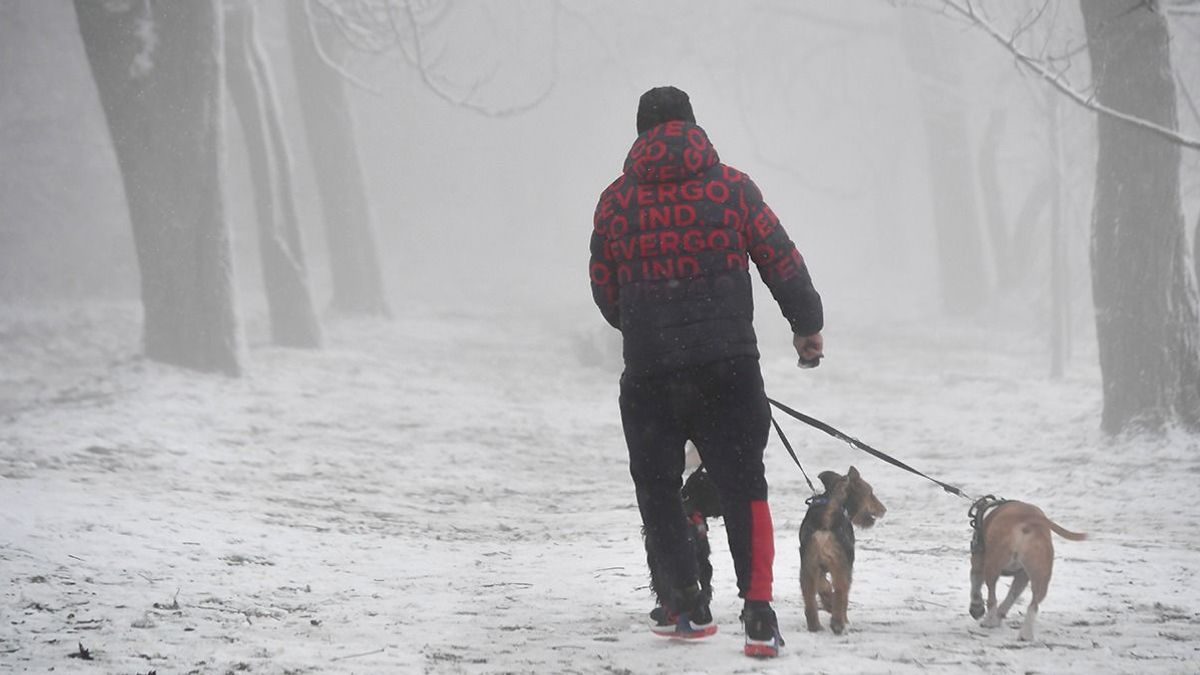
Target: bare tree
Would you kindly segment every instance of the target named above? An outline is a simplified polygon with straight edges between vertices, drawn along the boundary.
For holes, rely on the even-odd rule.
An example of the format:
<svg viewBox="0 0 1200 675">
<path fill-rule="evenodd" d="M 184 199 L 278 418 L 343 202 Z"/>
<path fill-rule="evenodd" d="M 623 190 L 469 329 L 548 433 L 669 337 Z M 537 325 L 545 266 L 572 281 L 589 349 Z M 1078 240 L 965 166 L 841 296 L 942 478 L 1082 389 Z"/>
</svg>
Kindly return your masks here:
<svg viewBox="0 0 1200 675">
<path fill-rule="evenodd" d="M 908 13 L 904 18 L 904 37 L 905 51 L 914 69 L 924 77 L 919 83 L 920 107 L 925 127 L 925 147 L 929 152 L 929 188 L 938 248 L 937 263 L 941 273 L 942 300 L 947 312 L 958 315 L 976 310 L 986 295 L 982 242 L 979 231 L 979 216 L 972 178 L 971 143 L 967 136 L 966 111 L 962 102 L 961 74 L 952 55 L 947 54 L 941 41 L 934 40 L 923 13 Z"/>
<path fill-rule="evenodd" d="M 1049 242 L 1050 288 L 1049 334 L 1051 361 L 1051 377 L 1061 377 L 1069 354 L 1070 338 L 1070 299 L 1068 291 L 1069 265 L 1066 248 L 1066 234 L 1062 216 L 1063 174 L 1061 156 L 1061 139 L 1059 119 L 1058 93 L 1046 88 L 1048 131 L 1048 164 L 1050 168 Z"/>
<path fill-rule="evenodd" d="M 230 246 L 221 177 L 223 159 L 221 13 L 217 0 L 177 2 L 74 0 L 79 27 L 108 124 L 125 187 L 141 275 L 145 349 L 148 358 L 195 369 L 236 374 L 240 371 L 239 329 L 234 305 Z"/>
<path fill-rule="evenodd" d="M 963 97 L 961 74 L 955 61 L 932 35 L 921 13 L 909 13 L 904 18 L 904 46 L 913 68 L 925 78 L 920 82 L 919 97 L 925 131 L 932 212 L 938 247 L 938 259 L 944 308 L 949 314 L 960 315 L 976 310 L 986 298 L 987 287 L 983 262 L 982 242 L 973 180 L 971 155 Z"/>
<path fill-rule="evenodd" d="M 273 341 L 277 345 L 316 349 L 321 344 L 321 333 L 312 300 L 292 185 L 292 163 L 283 131 L 273 79 L 255 30 L 257 8 L 248 0 L 227 0 L 225 7 L 227 86 L 243 131 L 258 223 L 259 245 Z"/>
<path fill-rule="evenodd" d="M 327 21 L 310 21 L 306 0 L 290 0 L 285 3 L 289 38 L 304 128 L 320 198 L 329 254 L 333 291 L 331 304 L 334 310 L 353 314 L 388 315 L 388 310 L 360 159 L 354 133 L 354 122 L 347 100 L 343 78 L 321 51 L 323 45 L 342 45 L 335 27 Z"/>
<path fill-rule="evenodd" d="M 1145 118 L 1119 110 L 1105 104 L 1095 96 L 1072 85 L 1066 74 L 1064 64 L 1069 65 L 1070 57 L 1078 50 L 1070 49 L 1064 54 L 1044 54 L 1040 56 L 1022 50 L 1017 44 L 1018 38 L 1040 19 L 1042 12 L 1038 11 L 1009 34 L 1001 30 L 969 0 L 940 0 L 939 5 L 947 15 L 961 18 L 980 30 L 1012 54 L 1017 63 L 1050 85 L 1076 104 L 1110 119 L 1117 120 L 1167 140 L 1181 147 L 1200 151 L 1200 139 L 1180 133 L 1177 128 L 1167 127 Z M 1147 8 L 1157 12 L 1161 0 L 1136 0 L 1135 4 L 1144 4 Z M 1049 6 L 1049 0 L 1045 0 L 1042 7 Z"/>
<path fill-rule="evenodd" d="M 1200 329 L 1195 270 L 1189 269 L 1180 187 L 1180 150 L 1200 150 L 1200 140 L 1179 131 L 1167 24 L 1160 1 L 1148 0 L 1080 0 L 1094 93 L 1074 86 L 1066 76 L 1072 57 L 1081 50 L 1073 47 L 1054 55 L 1044 46 L 1040 55 L 1023 49 L 1017 42 L 1042 16 L 1049 2 L 1034 10 L 1012 31 L 999 30 L 979 3 L 970 0 L 941 0 L 938 5 L 945 14 L 963 19 L 1010 52 L 1018 64 L 1075 104 L 1097 113 L 1099 147 L 1092 225 L 1091 272 L 1104 395 L 1102 428 L 1109 433 L 1162 429 L 1174 422 L 1194 431 L 1200 429 Z"/>
<path fill-rule="evenodd" d="M 1092 276 L 1104 393 L 1103 428 L 1110 433 L 1143 429 L 1157 430 L 1174 420 L 1191 429 L 1200 429 L 1200 336 L 1195 280 L 1186 263 L 1186 244 L 1180 194 L 1180 144 L 1147 126 L 1130 124 L 1125 118 L 1136 118 L 1172 133 L 1177 127 L 1176 93 L 1172 75 L 1166 20 L 1154 4 L 1136 0 L 1080 0 L 1098 105 L 1119 114 L 1098 117 L 1099 148 L 1093 220 Z"/>
</svg>

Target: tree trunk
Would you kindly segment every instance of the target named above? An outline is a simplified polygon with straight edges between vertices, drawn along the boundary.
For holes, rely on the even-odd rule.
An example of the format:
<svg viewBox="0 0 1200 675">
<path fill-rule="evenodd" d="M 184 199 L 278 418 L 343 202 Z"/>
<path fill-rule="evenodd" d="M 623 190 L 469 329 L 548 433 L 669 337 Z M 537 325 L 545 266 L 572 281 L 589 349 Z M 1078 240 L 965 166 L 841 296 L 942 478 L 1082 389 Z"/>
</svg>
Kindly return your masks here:
<svg viewBox="0 0 1200 675">
<path fill-rule="evenodd" d="M 1022 251 L 1022 246 L 1036 239 L 1041 213 L 1050 205 L 1052 190 L 1051 179 L 1039 180 L 1032 186 L 1015 218 L 1009 235 L 1007 265 L 999 271 L 1000 286 L 1010 286 L 1027 277 L 1031 272 L 1035 256 Z"/>
<path fill-rule="evenodd" d="M 1058 92 L 1046 87 L 1048 122 L 1048 159 L 1050 180 L 1049 257 L 1050 295 L 1049 321 L 1050 373 L 1052 378 L 1060 378 L 1063 374 L 1070 347 L 1070 308 L 1068 288 L 1069 267 L 1062 214 L 1062 179 L 1061 138 L 1059 129 Z"/>
<path fill-rule="evenodd" d="M 74 0 L 81 34 L 109 127 L 125 187 L 141 276 L 146 356 L 152 359 L 199 370 L 238 374 L 240 370 L 238 324 L 233 298 L 231 254 L 221 177 L 224 131 L 221 121 L 222 33 L 217 0 L 174 2 Z"/>
<path fill-rule="evenodd" d="M 328 244 L 333 291 L 332 308 L 345 313 L 387 315 L 388 311 L 366 196 L 364 180 L 354 135 L 353 123 L 341 75 L 326 62 L 317 48 L 312 31 L 331 31 L 332 35 L 321 41 L 322 45 L 339 45 L 342 38 L 333 27 L 319 22 L 310 28 L 305 2 L 289 1 L 285 3 L 290 45 L 308 148 L 313 163 Z"/>
<path fill-rule="evenodd" d="M 1006 110 L 1002 106 L 993 110 L 988 119 L 978 155 L 978 170 L 980 193 L 988 238 L 992 248 L 997 290 L 1001 293 L 1012 290 L 1011 285 L 1014 280 L 1008 272 L 1011 265 L 1012 252 L 1010 246 L 1011 240 L 1004 210 L 1003 197 L 1001 192 L 996 151 L 1001 142 L 1001 136 L 1006 124 Z"/>
<path fill-rule="evenodd" d="M 1156 431 L 1173 422 L 1200 430 L 1200 341 L 1195 283 L 1186 263 L 1186 242 L 1180 196 L 1180 147 L 1120 121 L 1101 115 L 1097 121 L 1099 146 L 1091 245 L 1093 290 L 1104 392 L 1102 428 L 1109 433 L 1146 430 Z M 1097 100 L 1103 105 L 1173 129 L 1177 128 L 1176 95 L 1171 70 L 1166 18 L 1154 10 L 1156 4 L 1136 0 L 1081 0 Z"/>
<path fill-rule="evenodd" d="M 962 315 L 976 310 L 986 298 L 987 285 L 973 179 L 973 171 L 965 110 L 962 104 L 961 74 L 954 61 L 938 50 L 939 41 L 935 39 L 920 12 L 905 14 L 905 47 L 911 64 L 922 81 L 918 92 L 926 134 L 931 199 L 944 308 L 950 315 Z"/>
<path fill-rule="evenodd" d="M 248 0 L 236 0 L 225 5 L 227 85 L 243 130 L 257 215 L 261 259 L 273 341 L 276 345 L 304 348 L 319 348 L 321 341 L 320 328 L 312 302 L 291 181 L 292 164 L 282 129 L 273 80 L 255 33 L 256 8 Z"/>
</svg>

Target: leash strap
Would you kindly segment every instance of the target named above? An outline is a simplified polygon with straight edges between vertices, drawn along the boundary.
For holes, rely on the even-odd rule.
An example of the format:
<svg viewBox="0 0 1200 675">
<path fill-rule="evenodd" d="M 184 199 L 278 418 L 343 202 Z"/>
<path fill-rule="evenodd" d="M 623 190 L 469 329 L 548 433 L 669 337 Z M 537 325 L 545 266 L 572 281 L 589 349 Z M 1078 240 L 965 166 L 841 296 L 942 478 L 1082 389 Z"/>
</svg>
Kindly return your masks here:
<svg viewBox="0 0 1200 675">
<path fill-rule="evenodd" d="M 799 412 L 768 397 L 768 401 L 778 409 L 794 418 L 845 442 L 854 447 L 897 467 L 926 479 L 940 486 L 944 491 L 969 500 L 971 498 L 957 487 L 948 484 L 937 480 L 878 450 L 856 439 L 821 421 Z"/>
<path fill-rule="evenodd" d="M 775 430 L 787 451 L 801 472 L 812 493 L 817 494 L 816 490 L 800 462 L 790 443 L 772 414 L 771 421 Z"/>
</svg>

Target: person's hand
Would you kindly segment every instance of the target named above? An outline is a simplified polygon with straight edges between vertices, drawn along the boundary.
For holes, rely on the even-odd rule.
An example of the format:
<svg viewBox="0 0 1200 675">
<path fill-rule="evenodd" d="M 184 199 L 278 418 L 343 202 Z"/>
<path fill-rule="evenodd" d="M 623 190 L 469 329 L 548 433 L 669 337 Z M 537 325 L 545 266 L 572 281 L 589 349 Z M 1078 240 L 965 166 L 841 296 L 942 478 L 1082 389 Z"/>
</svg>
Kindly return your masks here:
<svg viewBox="0 0 1200 675">
<path fill-rule="evenodd" d="M 823 357 L 823 338 L 820 332 L 808 336 L 794 335 L 793 344 L 799 358 L 798 367 L 805 368 L 810 368 L 817 367 Z"/>
</svg>

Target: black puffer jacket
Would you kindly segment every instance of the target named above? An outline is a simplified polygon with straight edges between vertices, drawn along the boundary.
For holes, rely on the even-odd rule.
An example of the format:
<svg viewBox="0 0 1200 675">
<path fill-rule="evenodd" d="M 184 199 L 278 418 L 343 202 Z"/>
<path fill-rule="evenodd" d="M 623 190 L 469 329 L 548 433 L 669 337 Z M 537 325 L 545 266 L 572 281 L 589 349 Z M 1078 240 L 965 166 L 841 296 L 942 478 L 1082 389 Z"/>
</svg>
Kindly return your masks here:
<svg viewBox="0 0 1200 675">
<path fill-rule="evenodd" d="M 752 258 L 796 335 L 812 335 L 823 327 L 822 306 L 803 259 L 749 177 L 721 163 L 702 128 L 691 123 L 676 121 L 656 126 L 638 137 L 628 154 L 622 175 L 602 193 L 595 213 L 591 247 L 590 275 L 594 299 L 607 321 L 622 331 L 627 375 L 656 374 L 741 356 L 757 356 L 749 262 Z"/>
</svg>

